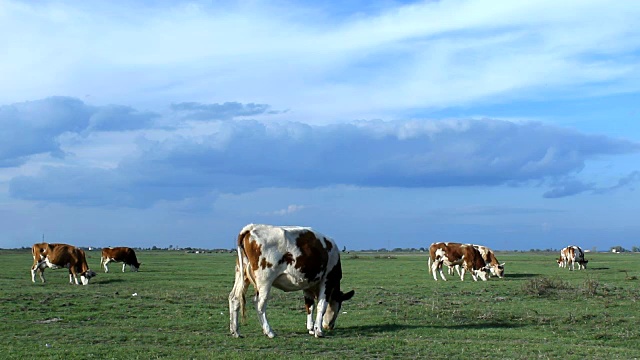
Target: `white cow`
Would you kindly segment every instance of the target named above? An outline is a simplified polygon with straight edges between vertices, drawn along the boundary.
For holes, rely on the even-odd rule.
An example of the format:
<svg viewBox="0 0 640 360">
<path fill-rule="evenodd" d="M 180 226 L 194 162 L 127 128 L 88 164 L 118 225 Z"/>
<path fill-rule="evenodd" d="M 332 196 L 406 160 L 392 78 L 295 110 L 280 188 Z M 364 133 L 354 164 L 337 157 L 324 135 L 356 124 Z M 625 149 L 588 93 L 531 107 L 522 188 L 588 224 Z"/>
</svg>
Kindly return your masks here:
<svg viewBox="0 0 640 360">
<path fill-rule="evenodd" d="M 575 270 L 575 264 L 578 263 L 578 270 L 586 269 L 586 265 L 589 261 L 584 259 L 584 253 L 582 249 L 578 246 L 571 245 L 564 248 L 560 252 L 560 258 L 558 262 L 560 267 L 566 267 L 570 270 Z"/>
<path fill-rule="evenodd" d="M 250 282 L 256 290 L 254 299 L 259 321 L 264 334 L 272 339 L 275 335 L 266 317 L 266 308 L 271 288 L 275 287 L 285 292 L 303 290 L 307 314 L 307 327 L 309 334 L 319 337 L 324 336 L 323 329 L 333 329 L 343 301 L 349 300 L 354 294 L 353 290 L 343 294 L 340 288 L 342 273 L 339 249 L 333 240 L 307 227 L 260 225 L 249 224 L 240 231 L 237 242 L 237 251 L 238 257 L 236 265 L 234 286 L 229 296 L 230 322 L 230 332 L 235 337 L 240 337 L 238 329 L 238 312 L 245 313 L 245 295 Z M 313 308 L 316 307 L 316 316 L 314 321 Z"/>
<path fill-rule="evenodd" d="M 487 281 L 490 265 L 486 264 L 479 251 L 472 245 L 468 244 L 466 245 L 458 243 L 433 243 L 430 247 L 430 258 L 429 262 L 431 271 L 435 280 L 437 281 L 437 275 L 436 273 L 439 269 L 441 278 L 445 281 L 447 281 L 442 271 L 442 266 L 445 265 L 449 267 L 456 266 L 461 266 L 460 277 L 463 282 L 465 271 L 469 271 L 476 282 L 479 276 L 482 281 Z"/>
</svg>

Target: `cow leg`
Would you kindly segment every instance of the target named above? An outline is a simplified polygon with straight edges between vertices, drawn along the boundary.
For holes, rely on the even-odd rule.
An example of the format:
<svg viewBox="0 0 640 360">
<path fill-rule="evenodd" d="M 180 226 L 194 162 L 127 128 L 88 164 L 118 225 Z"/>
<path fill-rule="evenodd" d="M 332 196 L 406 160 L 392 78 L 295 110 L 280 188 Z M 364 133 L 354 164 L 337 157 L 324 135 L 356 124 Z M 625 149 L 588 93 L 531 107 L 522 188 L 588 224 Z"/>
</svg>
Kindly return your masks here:
<svg viewBox="0 0 640 360">
<path fill-rule="evenodd" d="M 443 269 L 443 264 L 444 263 L 440 262 L 439 267 L 439 271 L 440 277 L 444 280 L 442 281 L 447 281 L 446 277 L 444 276 Z"/>
<path fill-rule="evenodd" d="M 237 337 L 242 337 L 238 330 L 239 324 L 238 313 L 241 312 L 243 317 L 245 313 L 245 306 L 246 292 L 250 282 L 242 275 L 236 266 L 236 276 L 233 289 L 229 295 L 230 330 L 232 336 Z"/>
<path fill-rule="evenodd" d="M 466 269 L 464 266 L 461 266 L 460 275 L 461 281 L 464 281 L 464 277 Z M 473 272 L 471 272 L 472 274 L 473 277 Z"/>
<path fill-rule="evenodd" d="M 42 283 L 45 283 L 46 281 L 44 277 L 44 269 L 42 269 L 39 267 L 34 267 L 36 268 L 32 268 L 31 271 L 32 282 L 35 283 L 35 279 L 36 273 L 38 274 L 40 278 Z"/>
<path fill-rule="evenodd" d="M 108 266 L 108 262 L 109 264 L 110 260 L 109 258 L 105 258 L 103 264 L 103 266 L 106 274 L 107 273 L 109 272 Z"/>
<path fill-rule="evenodd" d="M 305 291 L 304 296 L 305 306 L 307 314 L 306 325 L 308 331 L 310 335 L 314 335 L 314 330 L 313 313 L 315 302 L 315 295 L 311 292 Z"/>
<path fill-rule="evenodd" d="M 313 326 L 314 334 L 315 338 L 323 337 L 324 335 L 322 329 L 322 323 L 323 319 L 328 303 L 326 299 L 325 290 L 324 284 L 320 289 L 318 295 L 318 299 L 316 313 L 316 319 Z"/>
<path fill-rule="evenodd" d="M 125 272 L 126 264 L 127 263 L 123 262 L 122 270 L 123 274 Z"/>
<path fill-rule="evenodd" d="M 46 282 L 44 275 L 44 271 L 46 268 L 46 263 L 43 261 L 37 263 L 32 266 L 31 270 L 32 282 L 36 283 L 35 282 L 35 275 L 37 272 L 43 284 L 44 283 Z"/>
<path fill-rule="evenodd" d="M 269 295 L 271 288 L 271 284 L 261 287 L 255 297 L 255 306 L 259 321 L 262 327 L 264 334 L 271 338 L 275 337 L 275 334 L 271 328 L 268 322 L 266 314 L 267 303 Z"/>
<path fill-rule="evenodd" d="M 431 265 L 431 266 L 430 270 L 432 274 L 435 281 L 437 281 L 437 275 L 436 273 L 438 265 L 438 262 L 434 261 Z"/>
<path fill-rule="evenodd" d="M 447 280 L 443 273 L 442 269 L 443 265 L 442 261 L 434 261 L 431 268 L 434 279 L 434 280 L 438 281 L 436 272 L 439 270 L 440 275 L 443 280 L 443 281 L 447 281 Z"/>
</svg>

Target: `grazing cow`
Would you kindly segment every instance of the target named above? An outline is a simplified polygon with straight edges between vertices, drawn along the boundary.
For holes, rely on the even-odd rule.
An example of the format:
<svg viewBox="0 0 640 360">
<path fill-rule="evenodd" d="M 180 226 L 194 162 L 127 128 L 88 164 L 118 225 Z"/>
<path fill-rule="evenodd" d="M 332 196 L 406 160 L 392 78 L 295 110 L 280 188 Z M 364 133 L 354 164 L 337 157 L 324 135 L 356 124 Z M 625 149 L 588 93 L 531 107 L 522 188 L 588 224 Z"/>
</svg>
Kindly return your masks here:
<svg viewBox="0 0 640 360">
<path fill-rule="evenodd" d="M 134 250 L 128 247 L 117 247 L 113 248 L 103 248 L 101 254 L 101 260 L 100 264 L 104 269 L 105 273 L 109 272 L 108 266 L 107 266 L 109 262 L 123 262 L 122 272 L 125 272 L 126 265 L 130 265 L 130 271 L 137 272 L 141 264 L 138 261 Z"/>
<path fill-rule="evenodd" d="M 500 278 L 504 277 L 504 263 L 500 264 L 497 259 L 495 253 L 489 248 L 485 246 L 473 244 L 473 247 L 477 249 L 484 260 L 485 264 L 490 265 L 491 274 Z M 454 266 L 449 266 L 449 275 L 453 275 L 454 268 L 460 277 L 460 265 L 456 265 Z M 431 268 L 431 258 L 435 257 L 435 253 L 436 247 L 432 251 L 430 246 L 429 263 L 429 268 Z M 438 244 L 444 244 L 442 243 L 435 243 L 437 248 Z"/>
<path fill-rule="evenodd" d="M 584 259 L 584 253 L 582 249 L 578 246 L 574 246 L 570 245 L 562 249 L 560 253 L 561 257 L 560 259 L 563 264 L 558 263 L 562 267 L 567 267 L 570 271 L 575 270 L 575 264 L 578 263 L 578 270 L 586 269 L 586 265 L 589 261 Z"/>
<path fill-rule="evenodd" d="M 54 269 L 65 267 L 69 269 L 69 283 L 78 285 L 78 274 L 83 285 L 88 285 L 90 279 L 97 274 L 90 269 L 86 261 L 86 255 L 83 250 L 74 246 L 65 244 L 53 244 L 41 243 L 32 245 L 32 250 L 34 258 L 34 264 L 31 269 L 32 278 L 32 282 L 35 282 L 35 272 L 39 270 L 42 282 L 45 282 L 44 275 L 44 270 L 48 267 Z"/>
<path fill-rule="evenodd" d="M 349 300 L 354 294 L 353 290 L 343 294 L 340 288 L 342 273 L 339 249 L 334 241 L 318 232 L 306 227 L 261 225 L 249 224 L 240 231 L 237 241 L 237 256 L 234 286 L 229 296 L 230 322 L 230 332 L 235 337 L 240 337 L 238 330 L 238 311 L 245 315 L 245 296 L 249 283 L 253 285 L 255 292 L 254 302 L 263 333 L 272 339 L 275 335 L 267 320 L 266 311 L 267 302 L 271 288 L 275 287 L 286 292 L 303 290 L 307 317 L 307 331 L 318 338 L 324 336 L 323 329 L 333 329 L 343 301 Z M 316 300 L 317 300 L 315 322 L 313 312 Z"/>
<path fill-rule="evenodd" d="M 500 264 L 497 260 L 493 251 L 489 248 L 485 246 L 479 245 L 473 245 L 480 253 L 483 259 L 487 265 L 490 265 L 490 270 L 491 274 L 496 276 L 500 278 L 504 277 L 504 263 Z"/>
<path fill-rule="evenodd" d="M 430 269 L 436 282 L 437 276 L 436 272 L 439 268 L 441 278 L 445 281 L 447 281 L 442 271 L 442 266 L 445 265 L 449 267 L 461 265 L 460 277 L 463 282 L 465 271 L 470 271 L 475 282 L 479 276 L 483 281 L 486 281 L 490 266 L 486 264 L 479 251 L 474 246 L 469 244 L 449 243 L 435 243 L 430 246 Z M 431 255 L 433 247 L 433 258 Z"/>
</svg>

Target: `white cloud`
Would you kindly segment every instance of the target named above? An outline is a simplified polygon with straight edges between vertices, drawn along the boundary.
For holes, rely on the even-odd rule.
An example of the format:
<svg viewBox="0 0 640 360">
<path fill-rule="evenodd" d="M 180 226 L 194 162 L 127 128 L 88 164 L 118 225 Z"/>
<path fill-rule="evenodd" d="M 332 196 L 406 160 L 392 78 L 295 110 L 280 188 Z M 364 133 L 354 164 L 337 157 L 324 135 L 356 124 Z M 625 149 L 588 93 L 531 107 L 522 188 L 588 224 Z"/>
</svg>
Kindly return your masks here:
<svg viewBox="0 0 640 360">
<path fill-rule="evenodd" d="M 31 132 L 55 144 L 43 149 L 40 141 L 25 142 L 20 132 L 6 139 L 3 161 L 7 167 L 13 162 L 23 163 L 36 154 L 74 154 L 73 159 L 43 166 L 40 171 L 13 177 L 9 189 L 13 197 L 26 200 L 60 202 L 74 205 L 147 207 L 161 201 L 178 202 L 223 193 L 241 193 L 269 187 L 306 189 L 340 185 L 367 187 L 429 188 L 434 187 L 520 185 L 551 180 L 547 197 L 561 197 L 606 188 L 572 179 L 592 158 L 638 153 L 640 144 L 625 140 L 583 134 L 579 132 L 534 122 L 514 122 L 486 119 L 473 120 L 365 121 L 318 126 L 292 122 L 261 122 L 254 120 L 232 120 L 252 108 L 237 103 L 230 114 L 228 107 L 198 104 L 196 108 L 223 110 L 225 121 L 187 120 L 159 130 L 156 124 L 164 121 L 156 114 L 134 116 L 138 111 L 120 107 L 87 107 L 80 100 L 69 98 L 52 98 L 3 108 L 10 116 L 0 117 L 0 122 L 9 123 L 14 119 L 28 119 L 24 116 L 46 104 L 48 112 L 34 121 L 21 121 L 47 131 Z M 113 134 L 127 133 L 136 128 L 136 136 L 107 137 L 123 142 L 110 160 L 103 154 L 110 149 L 94 145 L 96 130 L 111 129 Z M 630 175 L 612 188 L 627 187 L 638 181 L 636 175 Z M 98 127 L 90 127 L 94 114 L 120 114 L 114 117 L 105 116 Z M 65 122 L 50 114 L 64 114 Z M 23 149 L 18 153 L 10 153 L 13 148 Z M 186 132 L 190 126 L 199 130 Z"/>
<path fill-rule="evenodd" d="M 102 104 L 118 103 L 156 110 L 162 105 L 177 102 L 223 103 L 230 101 L 267 103 L 277 108 L 293 110 L 280 117 L 299 121 L 328 123 L 347 118 L 390 117 L 405 108 L 435 108 L 489 100 L 496 102 L 550 91 L 561 97 L 587 93 L 586 85 L 608 82 L 608 93 L 638 90 L 639 67 L 640 31 L 636 24 L 640 8 L 635 2 L 583 1 L 522 1 L 506 2 L 449 0 L 380 7 L 374 11 L 343 16 L 337 19 L 325 15 L 334 9 L 289 2 L 276 4 L 257 2 L 208 5 L 197 1 L 156 7 L 118 2 L 89 5 L 53 2 L 35 5 L 8 1 L 0 15 L 0 34 L 22 34 L 18 37 L 7 37 L 0 72 L 4 86 L 0 93 L 0 104 L 63 94 Z"/>
<path fill-rule="evenodd" d="M 304 205 L 299 205 L 291 204 L 286 207 L 286 208 L 274 211 L 268 214 L 279 216 L 283 216 L 288 215 L 299 212 L 306 208 Z"/>
</svg>

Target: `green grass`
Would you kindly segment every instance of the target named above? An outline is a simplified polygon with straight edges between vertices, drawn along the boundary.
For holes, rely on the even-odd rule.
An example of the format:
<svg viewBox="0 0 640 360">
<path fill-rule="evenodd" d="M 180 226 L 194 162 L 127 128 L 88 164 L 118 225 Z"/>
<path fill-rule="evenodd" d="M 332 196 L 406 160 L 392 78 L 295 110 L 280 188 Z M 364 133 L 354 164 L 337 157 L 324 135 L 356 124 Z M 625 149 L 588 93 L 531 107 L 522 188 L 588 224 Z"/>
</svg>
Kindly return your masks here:
<svg viewBox="0 0 640 360">
<path fill-rule="evenodd" d="M 470 357 L 520 359 L 543 358 L 591 358 L 624 359 L 640 357 L 640 254 L 588 254 L 588 270 L 571 272 L 557 267 L 554 254 L 514 253 L 497 254 L 499 260 L 506 263 L 506 278 L 474 283 L 468 275 L 464 282 L 450 275 L 447 282 L 433 280 L 426 267 L 426 254 L 395 254 L 390 258 L 366 254 L 343 254 L 343 291 L 356 290 L 354 298 L 344 304 L 336 329 L 321 340 L 307 334 L 301 292 L 287 293 L 274 289 L 268 308 L 269 320 L 277 335 L 273 340 L 262 335 L 253 307 L 249 301 L 247 322 L 240 329 L 245 338 L 236 339 L 229 336 L 228 296 L 233 280 L 234 254 L 187 254 L 179 252 L 137 252 L 142 265 L 140 273 L 122 273 L 118 264 L 112 264 L 110 274 L 98 270 L 99 253 L 88 252 L 90 266 L 99 273 L 89 286 L 69 286 L 67 269 L 46 270 L 47 284 L 31 283 L 29 269 L 32 260 L 29 252 L 1 251 L 2 273 L 0 280 L 0 351 L 4 359 L 17 358 L 77 359 L 234 358 L 426 358 Z"/>
</svg>

